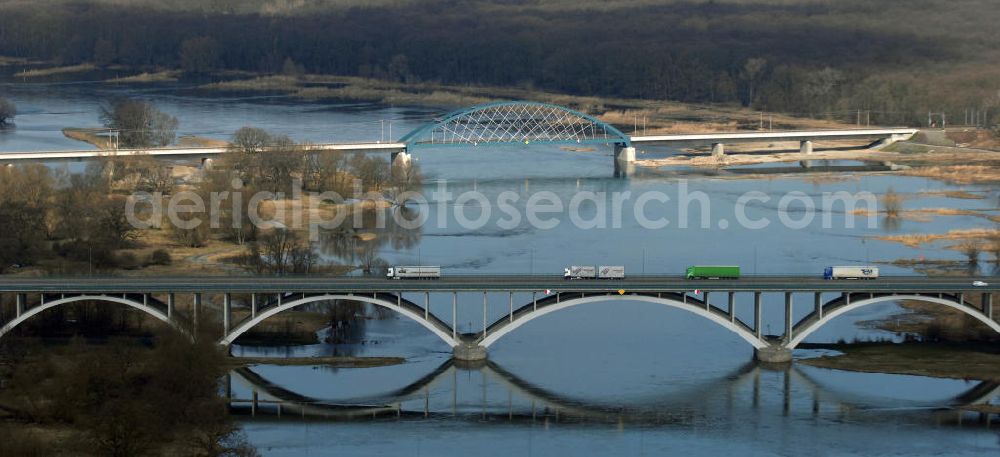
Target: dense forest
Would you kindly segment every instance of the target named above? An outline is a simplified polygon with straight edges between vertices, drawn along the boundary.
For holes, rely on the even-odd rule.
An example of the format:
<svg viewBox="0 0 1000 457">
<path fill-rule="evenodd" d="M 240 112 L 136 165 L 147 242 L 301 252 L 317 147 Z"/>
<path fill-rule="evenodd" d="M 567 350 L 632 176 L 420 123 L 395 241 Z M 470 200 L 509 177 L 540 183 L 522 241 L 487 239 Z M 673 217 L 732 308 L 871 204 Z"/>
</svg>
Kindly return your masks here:
<svg viewBox="0 0 1000 457">
<path fill-rule="evenodd" d="M 985 110 L 991 122 L 1000 118 L 1000 36 L 994 32 L 1000 12 L 990 0 L 931 1 L 927 0 L 749 0 L 627 0 L 612 2 L 593 0 L 446 0 L 365 2 L 317 0 L 217 0 L 202 2 L 157 2 L 146 0 L 0 0 L 0 55 L 72 64 L 124 65 L 137 69 L 180 68 L 195 74 L 231 69 L 273 74 L 292 67 L 312 73 L 367 76 L 386 80 L 517 86 L 577 94 L 702 102 L 738 103 L 758 109 L 816 116 L 859 110 L 872 110 L 872 122 L 918 124 L 926 122 L 928 111 L 946 111 L 959 120 L 966 109 Z"/>
</svg>

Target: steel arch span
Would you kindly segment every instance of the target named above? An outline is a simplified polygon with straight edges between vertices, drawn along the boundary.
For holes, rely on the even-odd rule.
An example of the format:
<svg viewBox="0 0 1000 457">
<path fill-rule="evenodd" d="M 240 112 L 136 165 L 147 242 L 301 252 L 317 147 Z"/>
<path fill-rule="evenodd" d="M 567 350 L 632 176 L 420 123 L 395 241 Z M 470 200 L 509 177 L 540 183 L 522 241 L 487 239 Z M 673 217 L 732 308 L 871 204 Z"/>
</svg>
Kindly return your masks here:
<svg viewBox="0 0 1000 457">
<path fill-rule="evenodd" d="M 154 307 L 140 301 L 133 300 L 123 297 L 104 295 L 76 295 L 78 296 L 66 297 L 46 302 L 30 308 L 14 319 L 5 324 L 0 330 L 0 339 L 19 325 L 36 315 L 46 310 L 59 306 L 71 303 L 85 301 L 99 301 L 122 304 L 141 311 L 165 323 L 178 330 L 189 337 L 190 333 L 185 330 L 174 320 L 164 312 Z"/>
<path fill-rule="evenodd" d="M 399 140 L 410 148 L 423 145 L 477 145 L 500 144 L 560 143 L 618 144 L 631 147 L 630 137 L 611 125 L 581 112 L 557 105 L 527 101 L 507 101 L 483 104 L 455 111 L 410 132 Z"/>
<path fill-rule="evenodd" d="M 428 318 L 424 319 L 424 309 L 395 296 L 395 302 L 385 298 L 379 298 L 375 296 L 344 294 L 319 294 L 285 302 L 268 308 L 260 312 L 254 317 L 243 322 L 233 329 L 220 340 L 219 345 L 230 346 L 239 336 L 248 331 L 266 319 L 283 311 L 314 302 L 339 300 L 361 302 L 383 307 L 394 311 L 416 322 L 429 330 L 440 338 L 452 348 L 459 345 L 459 341 L 452 336 L 452 329 L 434 316 L 428 313 Z"/>
<path fill-rule="evenodd" d="M 942 305 L 958 310 L 973 317 L 986 325 L 994 331 L 1000 334 L 1000 324 L 985 314 L 965 303 L 937 296 L 910 294 L 904 295 L 884 295 L 855 301 L 845 304 L 841 303 L 842 297 L 822 306 L 826 308 L 833 307 L 829 312 L 824 312 L 822 317 L 817 319 L 812 314 L 804 318 L 796 327 L 791 338 L 785 345 L 788 349 L 794 349 L 810 335 L 838 316 L 863 307 L 883 302 L 907 300 L 918 301 Z"/>
<path fill-rule="evenodd" d="M 603 294 L 568 299 L 549 304 L 541 305 L 534 309 L 533 304 L 529 304 L 514 312 L 515 318 L 503 317 L 488 328 L 486 336 L 481 339 L 478 344 L 484 348 L 488 348 L 509 333 L 521 326 L 535 319 L 544 315 L 586 303 L 605 302 L 611 300 L 621 300 L 638 301 L 659 304 L 686 311 L 702 317 L 738 335 L 756 349 L 761 349 L 771 346 L 768 342 L 758 338 L 750 328 L 729 314 L 700 302 L 685 301 L 653 295 L 632 294 L 620 296 Z"/>
</svg>

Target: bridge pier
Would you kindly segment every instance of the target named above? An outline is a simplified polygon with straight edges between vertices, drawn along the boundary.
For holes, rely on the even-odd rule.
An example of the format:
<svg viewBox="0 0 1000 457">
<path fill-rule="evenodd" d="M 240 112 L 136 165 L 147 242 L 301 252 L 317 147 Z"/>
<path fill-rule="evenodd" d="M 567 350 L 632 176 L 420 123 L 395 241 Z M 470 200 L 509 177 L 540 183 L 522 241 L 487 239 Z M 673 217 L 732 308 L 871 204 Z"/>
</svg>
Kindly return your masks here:
<svg viewBox="0 0 1000 457">
<path fill-rule="evenodd" d="M 411 155 L 405 150 L 404 150 L 391 153 L 391 168 L 402 167 L 409 167 L 411 163 Z"/>
<path fill-rule="evenodd" d="M 204 170 L 211 170 L 212 168 L 213 163 L 213 159 L 208 157 L 204 157 L 202 158 L 201 159 L 201 169 Z"/>
<path fill-rule="evenodd" d="M 460 361 L 481 361 L 487 359 L 487 352 L 486 348 L 474 343 L 463 342 L 453 348 L 453 358 Z"/>
<path fill-rule="evenodd" d="M 764 348 L 754 349 L 754 355 L 755 359 L 761 362 L 768 363 L 790 363 L 792 360 L 792 350 L 784 347 L 785 346 L 769 346 Z"/>
<path fill-rule="evenodd" d="M 635 148 L 621 143 L 616 143 L 614 146 L 614 176 L 620 178 L 624 178 L 633 174 L 635 169 Z"/>
<path fill-rule="evenodd" d="M 635 173 L 635 166 L 634 162 L 629 162 L 614 160 L 614 172 L 613 176 L 617 178 L 626 178 Z"/>
<path fill-rule="evenodd" d="M 625 144 L 614 144 L 614 156 L 615 160 L 627 163 L 635 162 L 636 158 L 636 152 L 635 147 L 623 145 Z"/>
<path fill-rule="evenodd" d="M 718 158 L 719 158 L 725 155 L 725 149 L 723 143 L 712 143 L 712 156 Z"/>
<path fill-rule="evenodd" d="M 813 145 L 812 141 L 806 140 L 800 142 L 800 153 L 805 154 L 813 154 Z"/>
</svg>

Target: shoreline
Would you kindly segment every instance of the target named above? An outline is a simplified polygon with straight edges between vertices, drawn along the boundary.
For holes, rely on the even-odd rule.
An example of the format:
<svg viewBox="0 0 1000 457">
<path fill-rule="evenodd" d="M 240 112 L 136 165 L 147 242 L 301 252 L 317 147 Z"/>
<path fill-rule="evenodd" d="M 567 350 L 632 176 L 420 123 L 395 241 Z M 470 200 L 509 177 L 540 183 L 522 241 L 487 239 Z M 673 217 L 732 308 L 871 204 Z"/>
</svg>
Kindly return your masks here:
<svg viewBox="0 0 1000 457">
<path fill-rule="evenodd" d="M 803 344 L 798 347 L 804 349 L 827 349 L 843 353 L 836 355 L 823 355 L 815 358 L 797 359 L 794 362 L 820 368 L 857 372 L 919 376 L 931 378 L 987 381 L 1000 382 L 1000 345 L 987 343 L 931 343 L 923 342 L 895 343 L 872 342 L 868 343 L 829 343 Z"/>
</svg>

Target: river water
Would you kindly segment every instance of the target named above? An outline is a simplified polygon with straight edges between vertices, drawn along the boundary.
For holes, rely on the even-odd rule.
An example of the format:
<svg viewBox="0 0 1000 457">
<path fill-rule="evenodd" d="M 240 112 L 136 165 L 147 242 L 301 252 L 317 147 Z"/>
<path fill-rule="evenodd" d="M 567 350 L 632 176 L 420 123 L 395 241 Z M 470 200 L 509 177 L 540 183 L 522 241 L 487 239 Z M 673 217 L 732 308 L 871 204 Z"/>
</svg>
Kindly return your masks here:
<svg viewBox="0 0 1000 457">
<path fill-rule="evenodd" d="M 398 317 L 367 320 L 363 338 L 354 344 L 283 347 L 234 346 L 233 355 L 378 355 L 407 357 L 403 365 L 357 370 L 263 365 L 231 376 L 231 393 L 250 440 L 265 455 L 659 455 L 676 452 L 691 455 L 984 455 L 1000 449 L 997 431 L 945 407 L 991 396 L 966 394 L 978 383 L 907 376 L 837 372 L 798 365 L 786 371 L 752 365 L 750 347 L 739 337 L 686 312 L 646 303 L 618 301 L 580 306 L 527 323 L 491 348 L 489 365 L 453 366 L 448 346 L 418 325 Z M 386 229 L 375 249 L 388 264 L 437 264 L 448 274 L 559 273 L 566 264 L 623 264 L 630 273 L 680 274 L 690 264 L 737 264 L 748 274 L 821 274 L 824 265 L 878 263 L 884 274 L 922 274 L 884 262 L 902 258 L 962 259 L 944 243 L 915 248 L 871 238 L 886 234 L 941 233 L 954 229 L 993 227 L 983 216 L 936 216 L 929 220 L 875 221 L 873 227 L 862 217 L 849 229 L 844 210 L 823 211 L 801 229 L 780 224 L 781 216 L 800 217 L 802 205 L 779 209 L 780 197 L 796 191 L 817 202 L 833 191 L 884 193 L 890 187 L 907 196 L 907 208 L 955 207 L 997 215 L 996 188 L 958 185 L 885 173 L 777 174 L 758 179 L 688 175 L 674 170 L 636 169 L 628 178 L 614 177 L 610 150 L 568 151 L 534 144 L 508 147 L 418 149 L 413 156 L 425 174 L 428 206 L 415 208 L 437 222 L 416 230 Z M 17 127 L 0 132 L 0 151 L 35 151 L 90 148 L 61 136 L 61 127 L 99 127 L 98 106 L 110 96 L 146 97 L 180 120 L 179 134 L 225 139 L 240 126 L 253 125 L 310 142 L 373 141 L 398 137 L 444 111 L 439 109 L 377 106 L 357 103 L 305 103 L 278 96 L 204 93 L 182 85 L 110 86 L 95 84 L 0 84 L 0 94 L 18 104 Z M 591 191 L 610 206 L 614 195 L 660 192 L 672 198 L 667 205 L 648 205 L 645 218 L 664 217 L 675 222 L 661 229 L 645 228 L 636 212 L 625 211 L 619 226 L 594 203 L 580 207 L 581 218 L 605 221 L 609 228 L 579 229 L 566 213 L 552 213 L 556 228 L 537 228 L 524 221 L 507 230 L 496 227 L 503 214 L 494 209 L 482 228 L 465 228 L 457 218 L 474 219 L 486 212 L 482 203 L 460 201 L 458 196 L 473 189 L 493 202 L 505 190 L 522 197 L 512 206 L 523 213 L 529 195 L 546 190 L 567 203 L 580 192 Z M 840 318 L 808 338 L 811 342 L 900 337 L 856 324 L 903 311 L 892 303 L 865 308 Z M 461 331 L 480 330 L 483 294 L 461 294 L 458 323 Z M 773 221 L 764 229 L 745 228 L 735 220 L 738 199 L 752 190 L 770 198 L 747 206 L 746 215 Z M 686 192 L 703 192 L 710 200 L 709 210 L 694 205 L 689 228 L 678 227 L 679 199 Z M 765 296 L 765 325 L 781 329 L 781 297 Z M 505 294 L 488 295 L 490 321 L 506 313 L 509 297 Z M 357 260 L 336 247 L 320 246 L 321 253 L 333 262 Z M 449 314 L 450 297 L 431 295 L 432 311 Z M 983 196 L 982 200 L 949 198 L 941 192 L 960 190 Z M 738 297 L 739 317 L 750 320 L 750 297 Z M 669 150 L 648 147 L 639 158 L 667 155 Z M 514 295 L 515 306 L 529 302 L 529 295 Z M 443 184 L 452 195 L 433 195 Z M 815 356 L 816 351 L 797 351 L 796 357 Z M 704 211 L 709 223 L 699 224 Z"/>
</svg>

